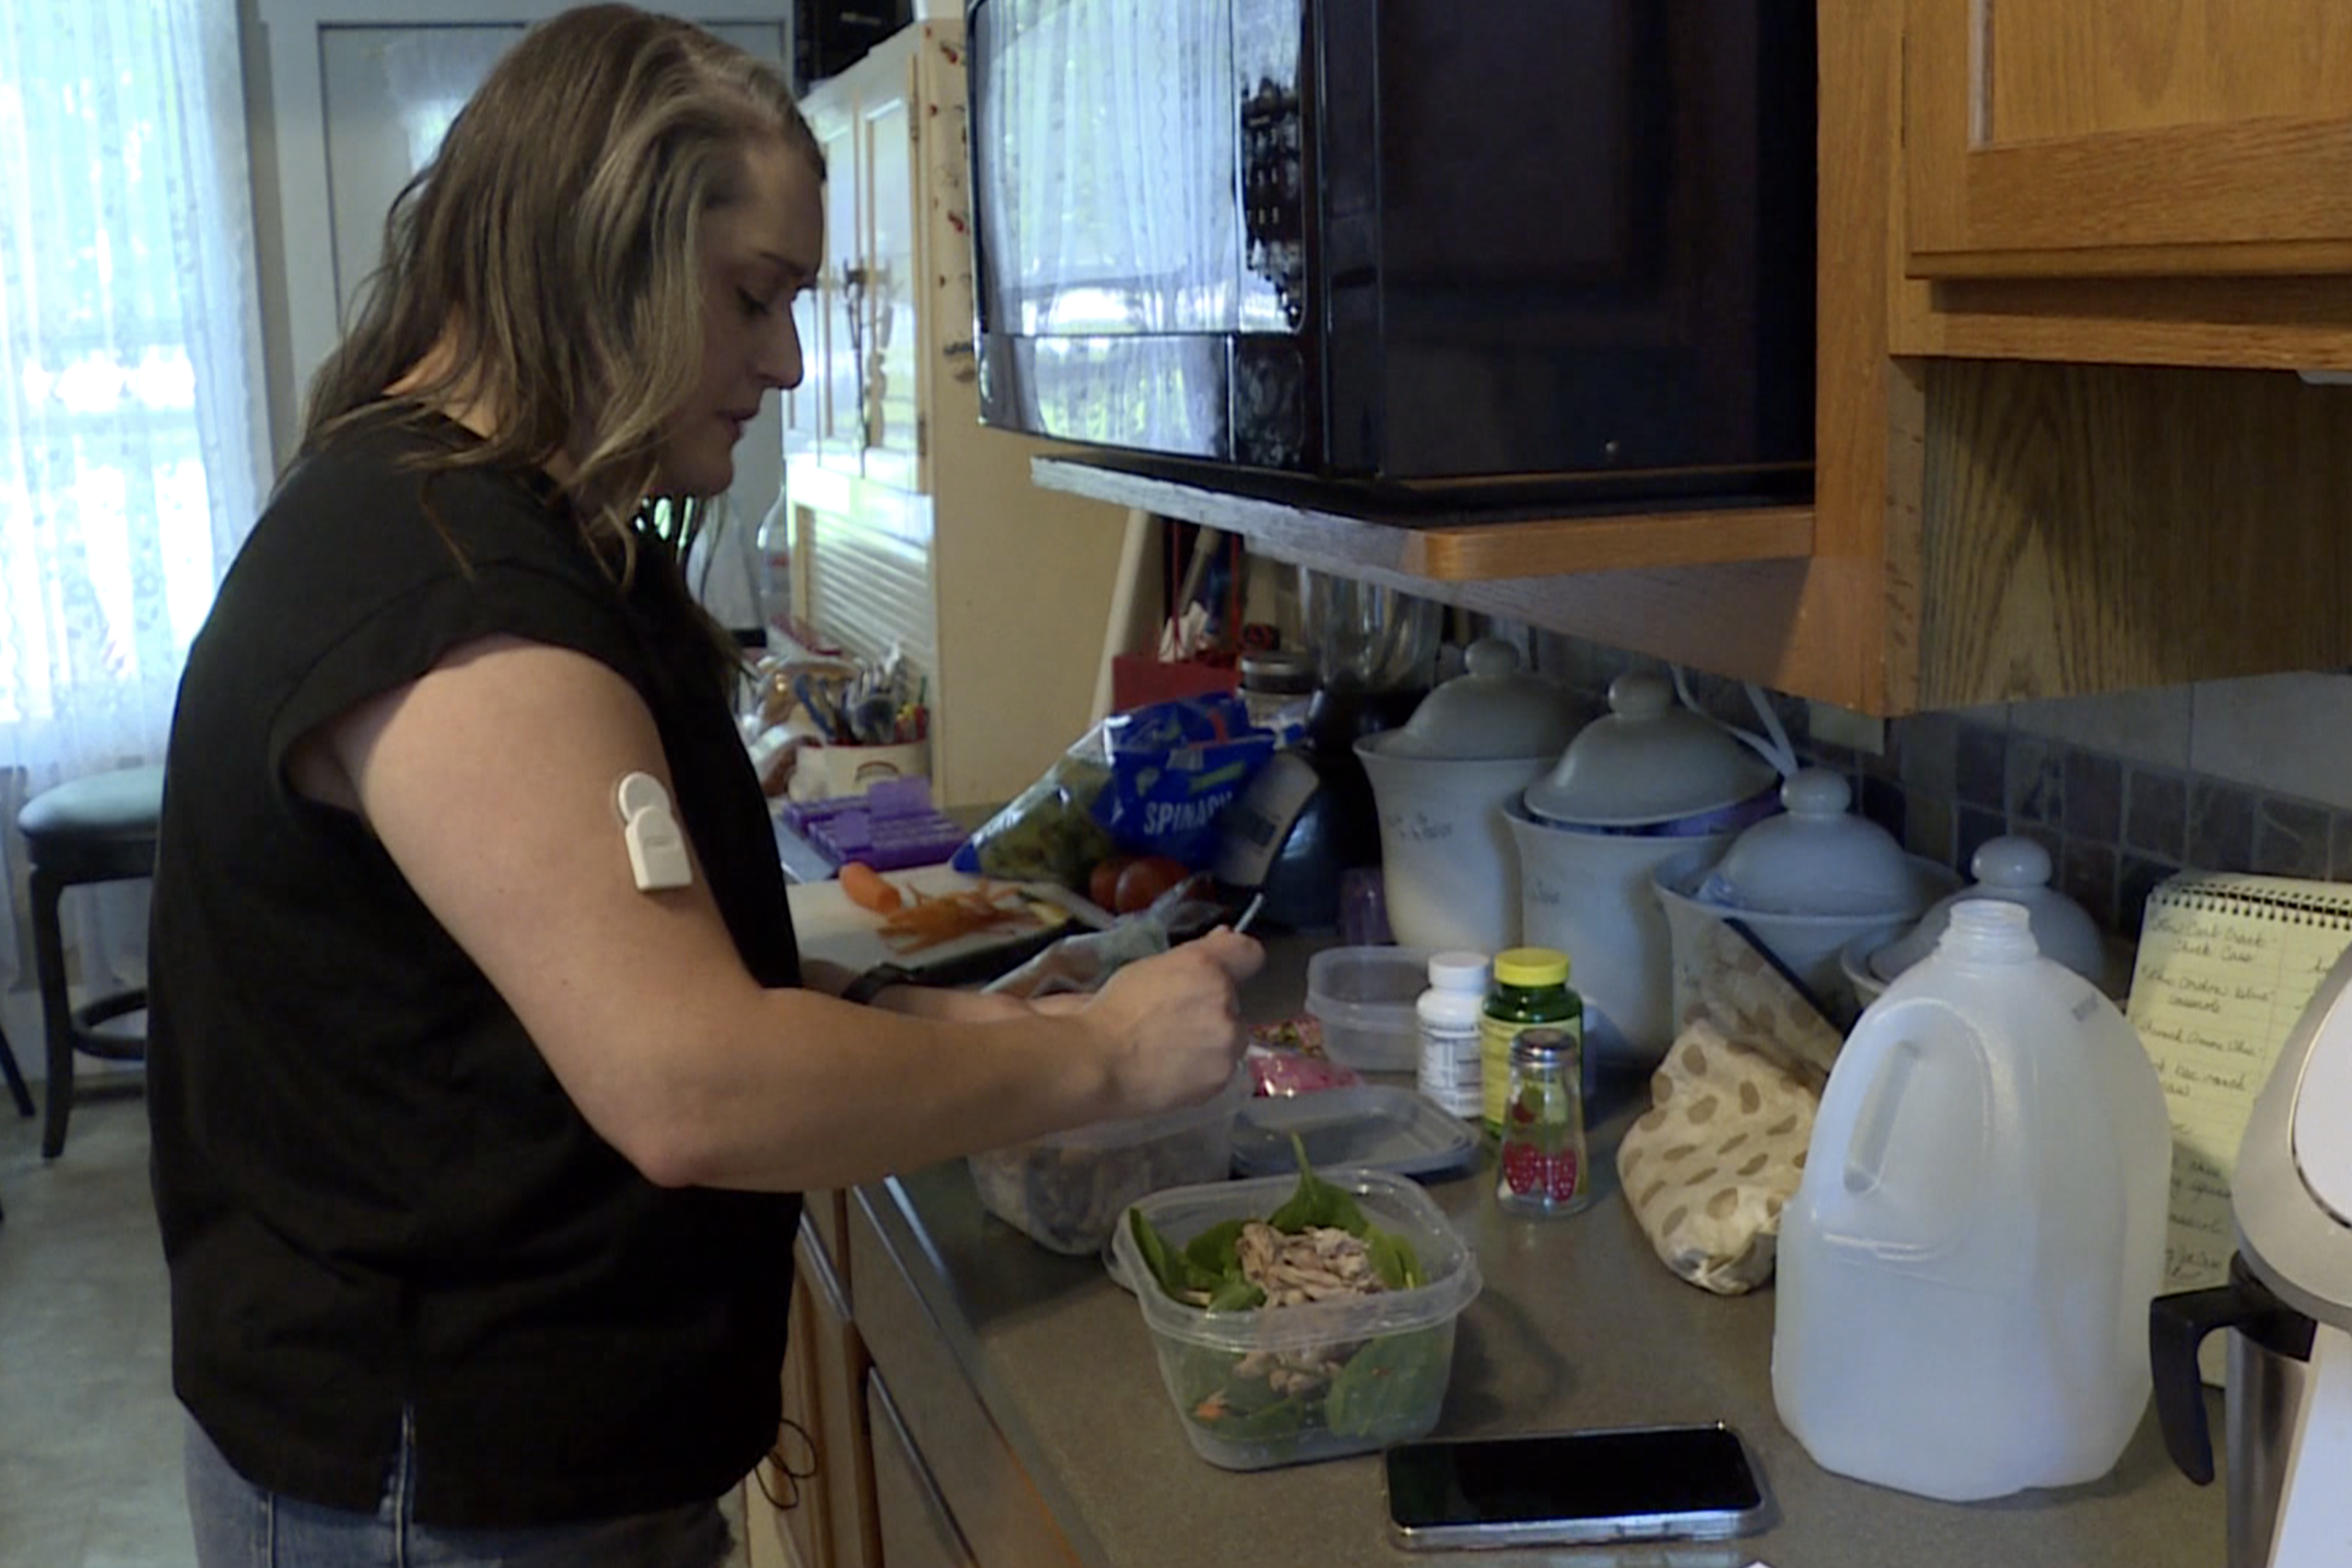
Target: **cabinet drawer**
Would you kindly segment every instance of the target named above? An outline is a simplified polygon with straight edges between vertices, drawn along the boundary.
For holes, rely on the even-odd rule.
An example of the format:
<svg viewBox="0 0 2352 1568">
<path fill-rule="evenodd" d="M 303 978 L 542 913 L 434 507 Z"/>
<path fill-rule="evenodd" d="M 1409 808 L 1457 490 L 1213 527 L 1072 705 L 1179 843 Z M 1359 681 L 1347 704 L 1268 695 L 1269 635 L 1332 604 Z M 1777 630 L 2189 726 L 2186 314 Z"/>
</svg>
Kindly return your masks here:
<svg viewBox="0 0 2352 1568">
<path fill-rule="evenodd" d="M 872 1360 L 871 1382 L 887 1378 L 898 1419 L 963 1533 L 995 1568 L 1079 1568 L 1081 1560 L 1041 1500 L 1036 1485 L 992 1418 L 908 1274 L 868 1211 L 868 1205 L 892 1202 L 885 1188 L 870 1188 L 851 1194 L 850 1251 L 860 1285 L 858 1329 Z"/>
<path fill-rule="evenodd" d="M 882 1568 L 980 1568 L 979 1562 L 966 1542 L 906 1431 L 881 1377 L 870 1376 L 866 1389 L 866 1414 L 873 1438 L 877 1504 L 880 1509 Z"/>
<path fill-rule="evenodd" d="M 782 1373 L 782 1415 L 789 1425 L 780 1431 L 778 1448 L 755 1472 L 749 1529 L 779 1536 L 789 1545 L 796 1568 L 871 1568 L 879 1560 L 872 1463 L 863 1394 L 868 1357 L 822 1249 L 814 1222 L 805 1218 L 794 1251 L 796 1268 L 787 1353 Z"/>
</svg>

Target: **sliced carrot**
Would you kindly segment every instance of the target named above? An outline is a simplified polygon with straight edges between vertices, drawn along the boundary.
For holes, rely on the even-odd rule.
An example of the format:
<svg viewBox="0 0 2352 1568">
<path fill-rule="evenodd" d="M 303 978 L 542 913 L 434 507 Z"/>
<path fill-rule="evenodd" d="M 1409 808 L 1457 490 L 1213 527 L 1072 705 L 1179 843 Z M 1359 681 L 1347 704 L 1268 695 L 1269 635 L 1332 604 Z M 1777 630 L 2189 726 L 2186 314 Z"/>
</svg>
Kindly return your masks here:
<svg viewBox="0 0 2352 1568">
<path fill-rule="evenodd" d="M 869 910 L 887 915 L 899 910 L 905 902 L 899 889 L 871 867 L 861 861 L 848 861 L 842 866 L 838 876 L 844 893 L 856 904 Z"/>
<path fill-rule="evenodd" d="M 1042 924 L 1015 888 L 987 886 L 978 889 L 934 895 L 915 889 L 913 903 L 888 915 L 881 928 L 882 936 L 898 953 L 913 952 L 982 931 L 999 929 L 1035 929 Z"/>
</svg>

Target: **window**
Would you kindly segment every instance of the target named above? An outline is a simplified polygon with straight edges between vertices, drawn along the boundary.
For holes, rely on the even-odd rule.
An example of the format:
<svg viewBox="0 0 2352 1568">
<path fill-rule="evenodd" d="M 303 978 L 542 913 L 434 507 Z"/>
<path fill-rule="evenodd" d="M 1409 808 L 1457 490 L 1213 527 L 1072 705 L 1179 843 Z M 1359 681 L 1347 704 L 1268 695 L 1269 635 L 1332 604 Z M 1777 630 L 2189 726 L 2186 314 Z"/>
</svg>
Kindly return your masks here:
<svg viewBox="0 0 2352 1568">
<path fill-rule="evenodd" d="M 9 829 L 23 796 L 81 773 L 161 759 L 184 658 L 260 500 L 268 463 L 264 391 L 236 0 L 8 0 L 0 8 L 0 829 Z M 68 942 L 85 966 L 133 976 L 143 951 L 144 892 L 130 886 L 68 901 Z M 0 920 L 0 974 L 25 968 L 18 920 Z M 11 831 L 0 831 L 0 887 L 19 886 Z"/>
<path fill-rule="evenodd" d="M 236 543 L 252 520 L 266 468 L 262 378 L 235 0 L 12 0 L 0 27 L 0 763 L 27 769 L 34 789 L 74 773 L 160 756 L 180 667 Z"/>
</svg>

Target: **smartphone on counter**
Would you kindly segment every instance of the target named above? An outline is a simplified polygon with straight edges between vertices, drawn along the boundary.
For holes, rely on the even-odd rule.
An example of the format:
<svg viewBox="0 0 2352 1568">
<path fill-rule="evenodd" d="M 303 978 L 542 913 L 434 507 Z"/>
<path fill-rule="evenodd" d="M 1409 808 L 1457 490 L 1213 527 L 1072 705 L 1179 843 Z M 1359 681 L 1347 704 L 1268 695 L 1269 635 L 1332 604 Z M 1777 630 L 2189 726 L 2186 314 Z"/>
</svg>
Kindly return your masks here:
<svg viewBox="0 0 2352 1568">
<path fill-rule="evenodd" d="M 1728 1425 L 1714 1424 L 1592 1429 L 1478 1438 L 1422 1440 L 1392 1446 L 1383 1455 L 1384 1488 L 1392 1539 L 1406 1548 L 1496 1547 L 1667 1540 L 1719 1540 L 1749 1532 L 1765 1524 L 1770 1506 L 1761 1476 L 1744 1440 Z"/>
</svg>

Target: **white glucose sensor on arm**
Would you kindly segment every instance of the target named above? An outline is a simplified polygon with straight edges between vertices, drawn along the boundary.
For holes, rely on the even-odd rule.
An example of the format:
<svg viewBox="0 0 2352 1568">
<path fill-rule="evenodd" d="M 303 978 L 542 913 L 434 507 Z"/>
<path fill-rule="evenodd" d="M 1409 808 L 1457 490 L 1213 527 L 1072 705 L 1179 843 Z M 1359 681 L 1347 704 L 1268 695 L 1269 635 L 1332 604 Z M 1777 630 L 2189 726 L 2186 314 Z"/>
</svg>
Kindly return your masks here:
<svg viewBox="0 0 2352 1568">
<path fill-rule="evenodd" d="M 624 826 L 625 840 L 636 889 L 644 893 L 684 888 L 692 884 L 691 862 L 664 784 L 651 774 L 637 770 L 623 776 L 616 786 L 615 804 Z"/>
</svg>

